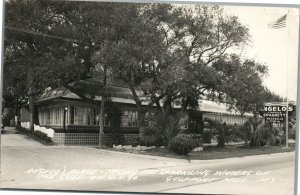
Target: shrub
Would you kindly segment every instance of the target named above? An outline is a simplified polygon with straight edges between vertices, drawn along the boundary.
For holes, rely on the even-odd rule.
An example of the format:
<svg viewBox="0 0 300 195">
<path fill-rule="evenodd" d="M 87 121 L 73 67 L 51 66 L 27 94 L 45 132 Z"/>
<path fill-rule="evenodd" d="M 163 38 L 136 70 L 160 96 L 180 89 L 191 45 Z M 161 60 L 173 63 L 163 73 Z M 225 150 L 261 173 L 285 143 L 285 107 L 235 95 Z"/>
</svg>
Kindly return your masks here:
<svg viewBox="0 0 300 195">
<path fill-rule="evenodd" d="M 267 122 L 262 118 L 255 115 L 246 122 L 241 129 L 242 135 L 241 133 L 242 137 L 241 137 L 247 144 L 249 140 L 250 142 L 250 146 L 263 146 L 267 144 L 268 143 L 270 143 L 270 145 L 276 145 L 277 143 L 276 139 L 274 137 L 278 137 L 278 131 L 276 128 L 275 129 L 271 123 Z"/>
<path fill-rule="evenodd" d="M 13 125 L 11 124 L 11 120 L 15 121 L 14 120 L 14 118 L 15 114 L 14 109 L 6 108 L 3 110 L 2 117 L 2 124 L 5 126 L 9 126 Z"/>
<path fill-rule="evenodd" d="M 295 140 L 296 138 L 296 122 L 292 121 L 293 122 L 289 122 L 289 134 L 288 132 L 289 139 L 291 139 Z"/>
<path fill-rule="evenodd" d="M 267 142 L 266 143 L 266 139 L 262 138 L 261 138 L 257 140 L 254 139 L 252 141 L 251 139 L 250 146 L 265 146 Z"/>
<path fill-rule="evenodd" d="M 296 133 L 295 129 L 291 129 L 288 136 L 289 136 L 289 140 L 290 139 L 296 140 Z"/>
<path fill-rule="evenodd" d="M 147 147 L 155 145 L 156 144 L 152 142 L 147 140 L 148 139 L 141 139 L 141 141 L 140 145 L 143 146 L 147 146 Z"/>
<path fill-rule="evenodd" d="M 164 139 L 162 135 L 158 133 L 157 133 L 155 137 L 155 145 L 156 147 L 165 146 Z"/>
<path fill-rule="evenodd" d="M 17 126 L 17 130 L 21 132 L 26 133 L 40 140 L 44 141 L 48 143 L 53 143 L 52 138 L 48 137 L 48 135 L 47 134 L 37 130 L 35 131 L 27 129 L 19 125 Z"/>
<path fill-rule="evenodd" d="M 156 141 L 157 145 L 161 145 L 168 146 L 172 139 L 181 131 L 180 129 L 181 123 L 180 125 L 181 118 L 183 113 L 179 112 L 167 112 L 165 113 L 157 113 L 157 114 L 154 119 L 156 123 L 157 127 L 156 137 Z M 161 141 L 161 143 L 158 142 Z"/>
<path fill-rule="evenodd" d="M 28 133 L 29 131 L 29 130 L 25 128 L 20 125 L 19 124 L 16 128 L 17 130 L 21 132 Z"/>
<path fill-rule="evenodd" d="M 52 139 L 50 137 L 49 138 L 47 134 L 40 131 L 29 131 L 30 135 L 31 134 L 37 138 L 38 138 L 46 142 L 52 142 Z"/>
<path fill-rule="evenodd" d="M 203 134 L 204 143 L 211 143 L 212 136 L 211 132 L 207 131 L 204 131 Z"/>
<path fill-rule="evenodd" d="M 195 139 L 193 139 L 190 135 L 186 134 L 179 134 L 173 138 L 169 144 L 169 150 L 177 154 L 182 155 L 186 155 L 190 152 L 195 148 L 198 146 L 198 145 Z"/>
<path fill-rule="evenodd" d="M 120 129 L 117 129 L 113 128 L 110 134 L 111 134 L 112 140 L 112 144 L 119 145 L 120 145 L 124 144 L 125 140 L 123 135 Z"/>
<path fill-rule="evenodd" d="M 151 136 L 156 135 L 157 129 L 158 128 L 152 127 L 144 127 L 144 135 L 147 136 Z"/>
<path fill-rule="evenodd" d="M 142 144 L 142 141 L 140 137 L 138 137 L 134 138 L 134 140 L 132 142 L 132 146 L 135 147 Z"/>
<path fill-rule="evenodd" d="M 273 136 L 270 141 L 270 145 L 275 146 L 281 145 L 280 144 L 281 140 L 279 136 Z"/>
<path fill-rule="evenodd" d="M 217 138 L 218 144 L 217 146 L 220 147 L 225 147 L 225 143 L 228 139 L 229 135 L 228 134 L 228 126 L 224 121 L 224 123 L 220 120 L 214 120 L 207 118 L 205 118 L 205 121 L 209 123 L 209 124 L 212 128 L 212 135 L 213 135 Z"/>
</svg>

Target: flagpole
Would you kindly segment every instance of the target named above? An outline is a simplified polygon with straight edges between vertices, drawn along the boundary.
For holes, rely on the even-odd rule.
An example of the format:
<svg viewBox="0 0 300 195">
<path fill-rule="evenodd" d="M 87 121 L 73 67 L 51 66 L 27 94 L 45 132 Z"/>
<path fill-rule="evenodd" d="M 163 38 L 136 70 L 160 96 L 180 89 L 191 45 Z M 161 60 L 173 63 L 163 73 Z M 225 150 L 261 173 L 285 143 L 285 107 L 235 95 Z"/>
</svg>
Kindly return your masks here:
<svg viewBox="0 0 300 195">
<path fill-rule="evenodd" d="M 268 24 L 269 27 L 274 29 L 278 29 L 282 28 L 287 27 L 286 36 L 286 75 L 286 103 L 285 120 L 285 132 L 286 139 L 285 137 L 286 146 L 284 147 L 288 148 L 288 77 L 289 55 L 288 57 L 289 51 L 289 26 L 290 10 L 288 9 L 286 14 L 275 21 Z M 283 105 L 285 104 L 284 100 L 283 102 L 282 101 Z M 282 128 L 284 128 L 283 125 Z"/>
<path fill-rule="evenodd" d="M 289 63 L 289 55 L 288 57 L 289 51 L 289 20 L 290 16 L 289 14 L 290 10 L 288 8 L 286 23 L 287 23 L 286 27 L 287 25 L 287 56 L 286 54 L 287 59 L 285 60 L 287 60 L 287 64 L 286 71 L 287 71 L 286 76 L 287 77 L 286 80 L 286 88 L 287 86 L 286 93 L 287 97 L 286 98 L 286 128 L 285 126 L 286 130 L 286 148 L 290 147 L 288 145 L 288 133 L 289 135 L 288 130 L 288 105 L 289 107 L 288 102 L 288 74 L 289 76 L 288 72 L 289 68 L 288 69 Z"/>
</svg>

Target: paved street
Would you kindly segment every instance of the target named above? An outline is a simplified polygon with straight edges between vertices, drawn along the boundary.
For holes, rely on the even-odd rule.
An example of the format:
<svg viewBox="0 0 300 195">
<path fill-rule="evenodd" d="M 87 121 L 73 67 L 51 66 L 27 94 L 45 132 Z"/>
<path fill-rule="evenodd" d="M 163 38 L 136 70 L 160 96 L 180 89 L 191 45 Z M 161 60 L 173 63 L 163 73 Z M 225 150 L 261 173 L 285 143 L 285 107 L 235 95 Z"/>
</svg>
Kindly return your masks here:
<svg viewBox="0 0 300 195">
<path fill-rule="evenodd" d="M 5 134 L 1 136 L 1 188 L 48 189 L 75 190 L 106 191 L 147 192 L 223 194 L 269 194 L 288 195 L 293 194 L 294 172 L 294 162 L 295 158 L 293 152 L 278 154 L 254 156 L 239 158 L 224 159 L 220 160 L 194 161 L 189 162 L 185 160 L 156 157 L 117 152 L 85 147 L 77 147 L 45 146 L 23 135 L 15 134 Z"/>
</svg>

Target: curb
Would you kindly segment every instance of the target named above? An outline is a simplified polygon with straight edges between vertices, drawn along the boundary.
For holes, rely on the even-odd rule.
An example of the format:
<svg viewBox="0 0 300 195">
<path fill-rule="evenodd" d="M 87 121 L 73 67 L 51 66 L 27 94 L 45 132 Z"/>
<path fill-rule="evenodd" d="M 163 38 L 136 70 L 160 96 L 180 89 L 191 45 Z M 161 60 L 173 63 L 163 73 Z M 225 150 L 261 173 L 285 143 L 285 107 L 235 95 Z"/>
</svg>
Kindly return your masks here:
<svg viewBox="0 0 300 195">
<path fill-rule="evenodd" d="M 232 161 L 240 159 L 247 159 L 251 160 L 249 159 L 265 158 L 270 156 L 274 156 L 289 155 L 293 153 L 295 154 L 295 151 L 292 151 L 288 152 L 282 152 L 267 154 L 249 155 L 251 156 L 235 157 L 229 158 L 217 159 L 201 160 L 192 160 L 189 162 L 194 163 L 210 163 L 224 161 Z"/>
<path fill-rule="evenodd" d="M 264 158 L 270 156 L 274 156 L 289 155 L 293 153 L 295 153 L 295 151 L 266 154 L 253 155 L 240 157 L 236 157 L 219 159 L 199 160 L 179 159 L 169 157 L 155 156 L 144 154 L 138 154 L 126 152 L 110 150 L 94 148 L 92 147 L 85 147 L 85 149 L 86 149 L 103 152 L 104 153 L 110 153 L 114 154 L 127 156 L 129 157 L 131 156 L 137 158 L 142 158 L 152 160 L 159 160 L 171 162 L 190 163 L 210 163 L 224 161 L 231 161 L 239 159 L 245 159 Z M 81 148 L 83 147 L 77 146 L 68 146 L 64 148 Z"/>
<path fill-rule="evenodd" d="M 130 156 L 138 158 L 142 158 L 152 160 L 161 160 L 171 162 L 183 162 L 187 163 L 190 161 L 187 159 L 180 159 L 168 157 L 156 156 L 149 155 L 145 154 L 138 154 L 127 152 L 117 151 L 101 149 L 96 149 L 98 150 L 105 153 L 112 153 L 120 155 L 121 153 L 121 155 Z"/>
<path fill-rule="evenodd" d="M 171 162 L 182 162 L 189 163 L 189 160 L 187 159 L 180 159 L 168 157 L 158 156 L 143 154 L 138 154 L 127 152 L 120 151 L 107 149 L 100 149 L 93 146 L 67 146 L 54 145 L 50 146 L 46 146 L 46 147 L 58 149 L 64 149 L 79 148 L 87 150 L 91 150 L 109 154 L 109 153 L 114 154 L 121 155 L 138 158 L 142 158 L 152 160 L 159 160 Z"/>
<path fill-rule="evenodd" d="M 264 158 L 269 156 L 273 156 L 288 155 L 294 153 L 295 155 L 295 151 L 286 152 L 282 152 L 267 154 L 262 154 L 254 155 L 239 157 L 226 158 L 218 159 L 198 160 L 181 159 L 169 157 L 157 156 L 145 154 L 138 154 L 127 152 L 120 151 L 107 149 L 101 149 L 91 146 L 65 146 L 53 145 L 51 146 L 45 146 L 47 147 L 56 148 L 60 148 L 64 149 L 69 148 L 78 148 L 90 150 L 97 151 L 109 154 L 109 153 L 114 154 L 126 156 L 130 157 L 141 158 L 152 160 L 159 160 L 171 162 L 190 163 L 210 163 L 224 161 L 231 161 L 239 159 L 247 159 L 260 158 Z"/>
</svg>

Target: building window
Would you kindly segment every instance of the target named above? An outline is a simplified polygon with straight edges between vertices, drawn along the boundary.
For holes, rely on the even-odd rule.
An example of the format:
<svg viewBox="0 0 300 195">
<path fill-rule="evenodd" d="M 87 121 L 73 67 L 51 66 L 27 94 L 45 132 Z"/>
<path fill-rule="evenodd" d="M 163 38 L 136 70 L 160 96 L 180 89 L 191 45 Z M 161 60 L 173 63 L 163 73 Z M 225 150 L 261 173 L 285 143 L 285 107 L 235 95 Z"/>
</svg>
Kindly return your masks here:
<svg viewBox="0 0 300 195">
<path fill-rule="evenodd" d="M 78 116 L 78 107 L 74 107 L 74 124 L 78 124 L 77 125 L 79 124 L 79 120 L 77 120 L 81 117 Z"/>
<path fill-rule="evenodd" d="M 90 107 L 72 106 L 70 108 L 70 120 L 71 124 L 82 125 L 91 125 L 92 123 L 92 109 Z"/>
<path fill-rule="evenodd" d="M 60 109 L 58 108 L 53 109 L 55 110 L 55 122 L 54 120 L 55 123 L 53 124 L 61 124 L 60 115 Z"/>
<path fill-rule="evenodd" d="M 74 124 L 74 106 L 70 106 L 70 124 Z"/>
<path fill-rule="evenodd" d="M 44 123 L 44 110 L 39 110 L 39 122 L 41 125 L 46 124 Z M 22 112 L 22 111 L 21 111 Z M 22 114 L 22 113 L 21 113 Z"/>
<path fill-rule="evenodd" d="M 144 120 L 145 126 L 151 127 L 155 127 L 156 125 L 156 121 L 155 123 L 154 116 L 155 114 L 156 113 L 152 112 L 147 111 L 145 115 L 145 119 Z"/>
<path fill-rule="evenodd" d="M 108 114 L 105 113 L 104 120 L 104 126 L 110 126 L 110 119 L 108 115 Z"/>
<path fill-rule="evenodd" d="M 121 126 L 124 127 L 137 127 L 138 125 L 138 112 L 136 111 L 123 111 L 121 118 Z"/>
<path fill-rule="evenodd" d="M 60 107 L 55 107 L 53 108 L 45 108 L 40 110 L 39 115 L 39 120 L 40 124 L 46 125 L 53 124 L 63 124 L 63 109 Z"/>
<path fill-rule="evenodd" d="M 46 112 L 46 123 L 44 124 L 50 124 L 50 109 L 47 109 Z"/>
<path fill-rule="evenodd" d="M 108 115 L 108 114 L 105 113 L 104 118 L 104 126 L 110 126 L 111 124 L 110 119 Z M 100 117 L 100 113 L 98 112 L 95 116 L 94 125 L 99 125 Z M 96 113 L 96 111 L 93 112 Z"/>
</svg>

